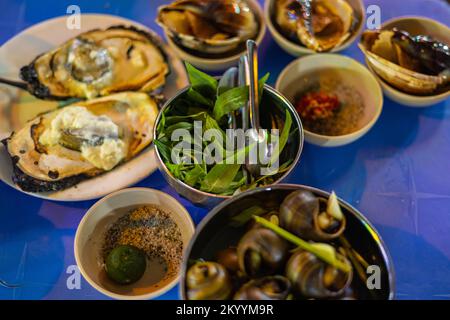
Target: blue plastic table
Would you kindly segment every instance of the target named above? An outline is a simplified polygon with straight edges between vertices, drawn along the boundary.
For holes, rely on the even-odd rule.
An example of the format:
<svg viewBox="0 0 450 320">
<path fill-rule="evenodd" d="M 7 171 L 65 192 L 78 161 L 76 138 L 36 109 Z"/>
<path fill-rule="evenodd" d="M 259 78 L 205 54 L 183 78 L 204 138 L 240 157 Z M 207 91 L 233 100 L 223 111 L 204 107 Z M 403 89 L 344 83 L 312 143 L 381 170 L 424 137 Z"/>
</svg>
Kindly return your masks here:
<svg viewBox="0 0 450 320">
<path fill-rule="evenodd" d="M 287 182 L 305 184 L 328 190 L 333 190 L 367 216 L 380 232 L 392 255 L 396 272 L 397 299 L 450 299 L 450 100 L 426 109 L 418 109 L 403 107 L 385 98 L 384 109 L 375 127 L 362 139 L 345 147 L 326 149 L 306 144 L 300 162 Z M 94 201 L 63 203 L 40 200 L 23 194 L 0 182 L 0 279 L 22 285 L 14 289 L 0 287 L 0 299 L 105 299 L 82 279 L 80 289 L 66 285 L 75 263 L 73 252 L 74 233 L 81 218 Z M 104 13 L 122 16 L 142 23 L 161 33 L 161 29 L 154 22 L 157 6 L 168 1 L 152 0 L 135 1 L 13 0 L 0 0 L 0 45 L 24 29 L 41 21 L 66 14 L 67 6 L 78 3 L 83 13 Z M 420 15 L 430 17 L 446 24 L 450 22 L 450 5 L 444 0 L 368 0 L 365 5 L 374 4 L 381 6 L 382 21 L 401 15 Z M 261 73 L 271 72 L 270 83 L 274 83 L 280 71 L 294 58 L 281 50 L 268 32 L 261 47 Z M 179 199 L 197 223 L 207 214 L 206 210 L 195 206 L 178 196 L 164 180 L 158 171 L 136 185 L 164 190 Z M 344 54 L 363 61 L 361 51 L 353 44 Z M 165 299 L 178 299 L 177 287 L 160 298 Z"/>
</svg>

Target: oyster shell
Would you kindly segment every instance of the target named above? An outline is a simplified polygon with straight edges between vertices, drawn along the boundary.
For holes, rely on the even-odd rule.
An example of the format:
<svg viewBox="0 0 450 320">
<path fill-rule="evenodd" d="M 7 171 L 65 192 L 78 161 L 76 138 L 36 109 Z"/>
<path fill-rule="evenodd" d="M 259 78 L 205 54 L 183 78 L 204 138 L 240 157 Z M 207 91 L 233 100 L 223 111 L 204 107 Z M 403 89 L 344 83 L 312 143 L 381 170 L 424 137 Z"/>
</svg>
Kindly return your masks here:
<svg viewBox="0 0 450 320">
<path fill-rule="evenodd" d="M 93 30 L 82 34 L 66 42 L 59 47 L 39 56 L 28 65 L 23 67 L 20 72 L 21 78 L 28 83 L 29 91 L 34 95 L 43 99 L 92 98 L 128 90 L 136 90 L 148 92 L 154 91 L 164 85 L 166 76 L 169 72 L 169 68 L 165 54 L 161 48 L 159 39 L 148 33 L 132 27 L 114 26 L 104 30 Z"/>
<path fill-rule="evenodd" d="M 174 41 L 184 47 L 201 52 L 213 54 L 223 53 L 234 49 L 244 42 L 248 39 L 256 37 L 258 31 L 259 25 L 255 16 L 245 0 L 224 0 L 220 1 L 204 0 L 178 0 L 171 4 L 159 7 L 158 12 L 157 22 Z"/>
<path fill-rule="evenodd" d="M 450 83 L 450 49 L 448 45 L 439 42 L 425 36 L 417 36 L 413 37 L 406 32 L 395 29 L 390 30 L 364 31 L 359 44 L 360 49 L 364 52 L 369 64 L 376 73 L 384 80 L 395 87 L 405 92 L 420 95 L 432 94 L 439 90 L 448 90 Z"/>
<path fill-rule="evenodd" d="M 37 192 L 58 191 L 72 186 L 86 179 L 99 175 L 132 158 L 150 144 L 153 139 L 153 127 L 158 111 L 157 102 L 145 93 L 125 92 L 100 98 L 76 103 L 41 115 L 31 121 L 24 127 L 3 141 L 13 161 L 14 171 L 13 181 L 24 191 Z"/>
<path fill-rule="evenodd" d="M 275 2 L 275 21 L 283 33 L 292 40 L 303 44 L 308 48 L 318 52 L 322 52 L 329 51 L 345 42 L 352 34 L 356 20 L 352 6 L 346 0 L 319 0 L 313 1 L 305 0 L 303 4 L 296 0 L 279 0 Z"/>
</svg>

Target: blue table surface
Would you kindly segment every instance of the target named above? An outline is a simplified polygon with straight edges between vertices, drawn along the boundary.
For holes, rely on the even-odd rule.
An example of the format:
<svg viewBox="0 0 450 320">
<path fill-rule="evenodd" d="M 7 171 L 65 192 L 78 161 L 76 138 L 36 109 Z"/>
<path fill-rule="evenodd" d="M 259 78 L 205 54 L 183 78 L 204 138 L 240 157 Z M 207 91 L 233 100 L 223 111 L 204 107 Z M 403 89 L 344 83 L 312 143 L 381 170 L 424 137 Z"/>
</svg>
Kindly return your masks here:
<svg viewBox="0 0 450 320">
<path fill-rule="evenodd" d="M 385 97 L 383 112 L 375 127 L 359 141 L 347 146 L 328 149 L 306 144 L 300 162 L 287 182 L 310 185 L 327 190 L 334 190 L 343 198 L 360 210 L 375 225 L 390 250 L 396 271 L 396 294 L 398 299 L 450 299 L 450 99 L 430 108 L 422 109 L 403 107 Z M 66 284 L 76 262 L 73 253 L 73 241 L 77 226 L 86 211 L 95 201 L 64 203 L 45 201 L 28 196 L 0 183 L 0 279 L 22 285 L 13 289 L 0 286 L 0 299 L 106 299 L 83 279 L 79 289 Z M 103 13 L 117 15 L 135 20 L 161 33 L 161 29 L 154 22 L 157 6 L 170 1 L 148 0 L 140 1 L 10 0 L 0 0 L 0 45 L 19 32 L 34 24 L 53 17 L 64 15 L 69 4 L 79 4 L 82 13 Z M 448 25 L 450 18 L 450 5 L 444 0 L 366 0 L 366 5 L 375 4 L 380 6 L 382 21 L 401 15 L 416 15 L 427 16 Z M 261 72 L 271 72 L 270 83 L 274 83 L 280 71 L 295 58 L 282 51 L 268 31 L 261 47 Z M 179 199 L 197 224 L 208 212 L 178 196 L 157 171 L 136 185 L 163 190 Z M 342 53 L 363 62 L 363 55 L 355 44 Z M 178 299 L 177 286 L 159 299 Z"/>
</svg>

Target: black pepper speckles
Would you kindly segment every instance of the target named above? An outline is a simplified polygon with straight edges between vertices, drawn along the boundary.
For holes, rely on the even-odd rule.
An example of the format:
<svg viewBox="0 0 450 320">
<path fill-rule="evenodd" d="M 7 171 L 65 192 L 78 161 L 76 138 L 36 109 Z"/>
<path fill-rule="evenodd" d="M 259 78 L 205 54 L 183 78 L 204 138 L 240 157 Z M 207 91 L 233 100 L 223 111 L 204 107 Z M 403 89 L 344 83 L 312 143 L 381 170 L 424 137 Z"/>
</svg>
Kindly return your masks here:
<svg viewBox="0 0 450 320">
<path fill-rule="evenodd" d="M 101 253 L 104 259 L 117 245 L 132 245 L 144 251 L 149 259 L 160 261 L 164 268 L 166 279 L 174 276 L 178 273 L 181 263 L 183 248 L 182 236 L 179 228 L 176 222 L 171 218 L 170 214 L 163 211 L 156 205 L 147 205 L 131 210 L 129 214 L 121 217 L 109 228 L 105 235 Z"/>
</svg>

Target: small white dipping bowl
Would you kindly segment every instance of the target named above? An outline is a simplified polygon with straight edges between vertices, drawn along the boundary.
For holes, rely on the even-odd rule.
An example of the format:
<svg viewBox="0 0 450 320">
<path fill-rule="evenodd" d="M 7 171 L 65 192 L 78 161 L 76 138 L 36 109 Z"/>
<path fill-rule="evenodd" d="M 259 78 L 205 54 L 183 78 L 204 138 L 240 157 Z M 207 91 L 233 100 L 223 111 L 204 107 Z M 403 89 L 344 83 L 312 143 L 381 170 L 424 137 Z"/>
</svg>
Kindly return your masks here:
<svg viewBox="0 0 450 320">
<path fill-rule="evenodd" d="M 382 29 L 391 29 L 395 27 L 401 30 L 406 31 L 412 35 L 427 35 L 446 44 L 450 45 L 450 28 L 434 20 L 428 18 L 412 16 L 405 16 L 387 21 L 382 25 Z M 445 100 L 450 96 L 450 90 L 439 94 L 423 96 L 414 95 L 400 91 L 386 82 L 378 76 L 371 66 L 368 60 L 366 58 L 366 64 L 375 76 L 381 85 L 386 96 L 398 103 L 410 107 L 429 107 Z"/>
<path fill-rule="evenodd" d="M 330 68 L 341 74 L 347 84 L 357 90 L 363 99 L 364 107 L 364 115 L 359 123 L 359 129 L 349 134 L 337 136 L 330 136 L 318 134 L 304 129 L 305 140 L 310 143 L 321 146 L 328 147 L 334 147 L 348 144 L 360 138 L 368 132 L 376 122 L 382 112 L 383 98 L 382 91 L 379 84 L 372 73 L 361 64 L 355 60 L 345 56 L 334 54 L 322 54 L 318 55 L 311 55 L 296 59 L 292 62 L 282 71 L 277 80 L 275 88 L 294 104 L 296 96 L 301 89 L 292 84 L 297 83 L 301 84 L 301 79 L 316 70 L 320 70 Z"/>
<path fill-rule="evenodd" d="M 112 298 L 125 300 L 154 298 L 163 294 L 175 286 L 179 280 L 179 275 L 163 283 L 159 289 L 144 293 L 146 285 L 140 281 L 125 286 L 116 284 L 105 276 L 101 254 L 105 233 L 118 218 L 127 214 L 131 209 L 146 205 L 156 205 L 166 212 L 170 214 L 173 220 L 178 226 L 182 235 L 183 249 L 187 248 L 194 231 L 194 224 L 188 212 L 179 202 L 169 195 L 158 190 L 143 188 L 131 188 L 118 191 L 103 198 L 93 205 L 87 212 L 81 221 L 77 229 L 74 245 L 75 259 L 81 273 L 88 283 L 100 292 Z M 183 258 L 180 257 L 180 264 Z"/>
<path fill-rule="evenodd" d="M 274 5 L 277 0 L 265 0 L 264 15 L 267 25 L 267 26 L 275 41 L 281 48 L 289 54 L 297 57 L 316 53 L 316 52 L 285 37 L 278 29 L 273 18 L 274 17 L 275 9 Z M 338 52 L 343 50 L 350 46 L 359 36 L 359 35 L 363 29 L 365 22 L 365 7 L 362 0 L 346 0 L 354 10 L 358 23 L 353 34 L 344 42 L 339 46 L 334 48 L 329 52 Z"/>
<path fill-rule="evenodd" d="M 182 60 L 184 60 L 190 63 L 196 67 L 206 71 L 220 71 L 231 67 L 237 65 L 240 57 L 245 51 L 232 54 L 231 55 L 218 58 L 206 58 L 197 56 L 187 51 L 176 43 L 174 41 L 166 32 L 164 32 L 166 40 L 170 46 Z M 259 4 L 256 0 L 247 0 L 249 6 L 254 13 L 260 25 L 255 41 L 259 47 L 266 33 L 266 26 L 263 14 L 263 11 Z"/>
</svg>

